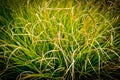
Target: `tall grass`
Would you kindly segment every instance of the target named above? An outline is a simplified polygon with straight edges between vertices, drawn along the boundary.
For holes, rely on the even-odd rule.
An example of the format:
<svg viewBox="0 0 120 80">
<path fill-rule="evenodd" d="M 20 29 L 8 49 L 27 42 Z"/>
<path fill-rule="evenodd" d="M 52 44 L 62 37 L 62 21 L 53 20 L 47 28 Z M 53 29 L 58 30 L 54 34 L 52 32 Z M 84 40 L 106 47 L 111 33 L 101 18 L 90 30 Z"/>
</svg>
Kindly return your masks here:
<svg viewBox="0 0 120 80">
<path fill-rule="evenodd" d="M 36 80 L 43 79 L 71 80 L 88 79 L 100 79 L 98 80 L 107 79 L 118 79 L 120 66 L 119 62 L 120 58 L 120 53 L 119 46 L 120 42 L 119 35 L 117 31 L 120 27 L 116 26 L 119 16 L 113 16 L 110 11 L 109 11 L 103 7 L 101 2 L 87 1 L 63 1 L 65 0 L 58 1 L 50 0 L 48 1 L 30 0 L 25 1 L 21 0 L 15 0 L 13 1 L 7 0 L 7 9 L 10 10 L 10 18 L 12 20 L 7 20 L 9 17 L 5 18 L 3 14 L 0 17 L 1 24 L 0 35 L 0 66 L 1 64 L 0 78 L 4 80 L 9 79 L 25 80 L 28 79 Z M 6 11 L 3 12 L 6 14 Z"/>
</svg>

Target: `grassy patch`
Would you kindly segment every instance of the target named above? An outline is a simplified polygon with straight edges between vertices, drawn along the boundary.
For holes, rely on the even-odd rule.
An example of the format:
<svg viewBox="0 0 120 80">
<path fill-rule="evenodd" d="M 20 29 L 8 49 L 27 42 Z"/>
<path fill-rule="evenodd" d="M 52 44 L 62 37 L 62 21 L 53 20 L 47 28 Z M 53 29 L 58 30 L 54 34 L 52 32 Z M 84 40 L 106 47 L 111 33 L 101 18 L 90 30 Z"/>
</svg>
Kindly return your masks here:
<svg viewBox="0 0 120 80">
<path fill-rule="evenodd" d="M 120 66 L 119 61 L 120 63 L 120 40 L 119 29 L 120 27 L 118 22 L 119 20 L 119 15 L 113 15 L 110 9 L 111 9 L 115 6 L 105 6 L 104 2 L 100 1 L 65 1 L 63 0 L 59 1 L 51 0 L 47 1 L 47 0 L 43 1 L 35 0 L 16 0 L 12 1 L 8 0 L 1 5 L 1 11 L 3 11 L 0 16 L 0 22 L 1 26 L 0 31 L 0 79 L 12 79 L 25 80 L 30 79 L 34 80 L 45 79 L 56 79 L 60 80 L 63 79 L 68 80 L 91 79 L 118 79 Z M 113 3 L 108 1 L 108 3 L 112 5 Z M 7 10 L 10 13 L 7 16 Z M 5 9 L 2 7 L 6 5 Z M 117 9 L 119 8 L 114 8 Z"/>
</svg>

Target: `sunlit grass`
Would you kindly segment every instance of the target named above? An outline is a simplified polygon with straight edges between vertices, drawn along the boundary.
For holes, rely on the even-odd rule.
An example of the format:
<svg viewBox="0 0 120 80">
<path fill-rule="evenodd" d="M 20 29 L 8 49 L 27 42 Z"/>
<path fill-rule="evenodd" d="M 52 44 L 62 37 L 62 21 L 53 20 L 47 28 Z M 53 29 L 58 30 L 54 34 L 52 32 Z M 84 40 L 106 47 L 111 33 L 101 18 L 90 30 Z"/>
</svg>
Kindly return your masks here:
<svg viewBox="0 0 120 80">
<path fill-rule="evenodd" d="M 119 76 L 119 72 L 116 71 L 120 68 L 119 60 L 120 62 L 120 52 L 119 48 L 120 40 L 117 31 L 120 27 L 115 25 L 120 17 L 111 15 L 111 12 L 106 9 L 102 8 L 102 3 L 97 2 L 95 3 L 91 1 L 86 2 L 86 1 L 81 2 L 77 1 L 51 1 L 53 0 L 48 1 L 26 0 L 28 1 L 19 2 L 23 0 L 8 1 L 6 1 L 10 3 L 6 4 L 9 6 L 11 20 L 6 20 L 10 17 L 4 18 L 4 16 L 0 16 L 0 20 L 3 24 L 1 25 L 0 32 L 0 65 L 2 65 L 0 73 L 1 79 L 16 79 L 20 80 L 31 79 L 35 80 L 44 79 L 63 79 L 68 80 L 91 79 L 116 79 L 118 78 L 111 75 L 115 75 Z"/>
</svg>

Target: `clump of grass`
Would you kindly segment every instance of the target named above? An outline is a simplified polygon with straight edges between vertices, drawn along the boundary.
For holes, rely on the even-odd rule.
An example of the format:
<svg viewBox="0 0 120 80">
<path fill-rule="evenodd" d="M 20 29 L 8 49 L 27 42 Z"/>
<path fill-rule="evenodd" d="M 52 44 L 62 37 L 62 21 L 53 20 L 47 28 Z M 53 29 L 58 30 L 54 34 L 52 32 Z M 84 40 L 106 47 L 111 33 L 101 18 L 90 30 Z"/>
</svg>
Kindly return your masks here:
<svg viewBox="0 0 120 80">
<path fill-rule="evenodd" d="M 97 79 L 117 79 L 117 76 L 112 76 L 113 74 L 119 76 L 119 72 L 114 72 L 119 70 L 120 66 L 119 61 L 120 57 L 119 44 L 119 36 L 116 31 L 119 27 L 114 26 L 116 21 L 118 21 L 118 16 L 116 17 L 112 16 L 109 11 L 103 8 L 100 2 L 95 3 L 91 1 L 82 2 L 76 1 L 63 1 L 65 0 L 57 1 L 52 0 L 48 1 L 35 1 L 29 0 L 21 2 L 23 0 L 15 0 L 14 2 L 8 0 L 8 4 L 10 12 L 12 19 L 9 23 L 6 22 L 0 31 L 0 64 L 4 66 L 1 68 L 0 79 L 18 79 L 22 80 L 27 79 L 34 79 L 32 80 L 41 79 L 68 79 L 72 80 L 76 79 L 88 79 L 92 78 Z M 3 18 L 5 16 L 0 16 Z"/>
</svg>

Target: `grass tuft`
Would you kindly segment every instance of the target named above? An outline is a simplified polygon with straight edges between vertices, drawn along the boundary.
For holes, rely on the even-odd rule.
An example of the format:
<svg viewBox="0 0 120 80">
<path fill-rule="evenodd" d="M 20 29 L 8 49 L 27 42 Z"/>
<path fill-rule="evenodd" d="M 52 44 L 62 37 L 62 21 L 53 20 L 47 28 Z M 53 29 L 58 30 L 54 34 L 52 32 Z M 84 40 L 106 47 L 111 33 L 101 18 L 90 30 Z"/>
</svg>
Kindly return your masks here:
<svg viewBox="0 0 120 80">
<path fill-rule="evenodd" d="M 117 0 L 113 2 L 109 0 L 97 1 L 95 0 L 91 1 L 87 0 L 83 1 L 72 0 L 68 1 L 60 0 L 62 1 L 48 0 L 50 1 L 44 0 L 46 1 L 40 0 L 16 0 L 12 1 L 10 0 L 6 0 L 5 3 L 2 0 L 1 11 L 4 13 L 0 13 L 0 71 L 0 79 L 5 80 L 11 79 L 22 80 L 32 79 L 33 80 L 52 79 L 63 80 L 61 79 L 68 80 L 91 79 L 95 79 L 104 80 L 108 79 L 110 80 L 114 79 L 118 80 L 120 75 L 119 72 L 120 66 L 119 61 L 120 63 L 120 38 L 119 31 L 120 27 L 118 21 L 119 23 L 119 14 L 116 13 L 116 16 L 114 13 L 118 8 L 116 4 Z M 3 7 L 6 5 L 5 9 Z"/>
</svg>

